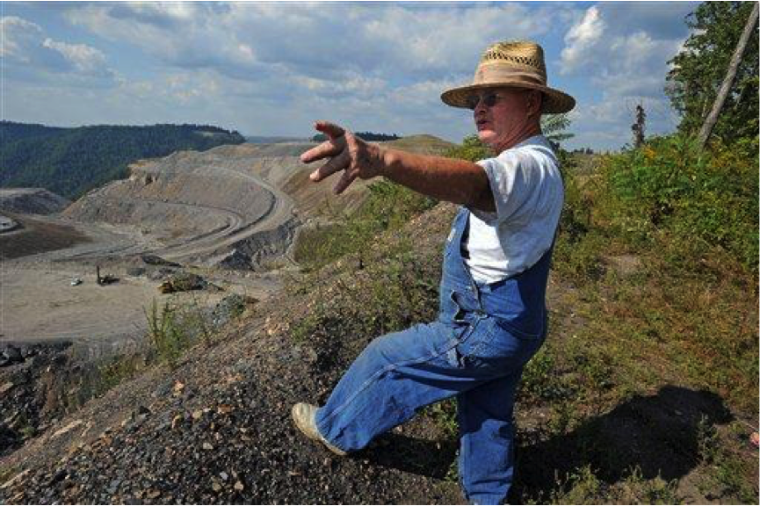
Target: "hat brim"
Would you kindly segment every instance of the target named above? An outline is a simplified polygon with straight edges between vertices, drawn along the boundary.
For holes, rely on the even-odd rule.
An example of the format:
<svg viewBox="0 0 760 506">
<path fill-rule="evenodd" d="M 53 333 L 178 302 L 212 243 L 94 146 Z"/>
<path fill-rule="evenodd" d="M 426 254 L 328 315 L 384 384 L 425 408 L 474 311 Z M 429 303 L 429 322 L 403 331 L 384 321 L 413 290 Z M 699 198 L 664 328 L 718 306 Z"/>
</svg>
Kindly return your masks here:
<svg viewBox="0 0 760 506">
<path fill-rule="evenodd" d="M 493 88 L 511 88 L 534 89 L 542 92 L 544 95 L 542 114 L 558 114 L 568 112 L 574 108 L 576 103 L 575 99 L 571 96 L 561 91 L 545 86 L 523 82 L 509 82 L 493 83 L 488 83 L 464 86 L 451 89 L 444 92 L 441 96 L 441 100 L 448 105 L 455 107 L 470 109 L 469 104 L 469 99 L 473 94 L 479 90 Z"/>
</svg>

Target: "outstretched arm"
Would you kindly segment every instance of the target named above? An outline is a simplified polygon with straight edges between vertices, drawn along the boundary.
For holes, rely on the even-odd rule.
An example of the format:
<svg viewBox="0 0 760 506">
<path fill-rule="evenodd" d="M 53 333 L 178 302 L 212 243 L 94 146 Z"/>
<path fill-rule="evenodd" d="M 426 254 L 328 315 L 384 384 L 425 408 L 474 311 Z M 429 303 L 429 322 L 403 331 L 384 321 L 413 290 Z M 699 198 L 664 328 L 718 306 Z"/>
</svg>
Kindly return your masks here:
<svg viewBox="0 0 760 506">
<path fill-rule="evenodd" d="M 334 190 L 339 195 L 357 178 L 366 179 L 382 176 L 416 191 L 437 199 L 448 201 L 484 211 L 494 212 L 495 206 L 487 175 L 481 167 L 468 161 L 432 156 L 419 155 L 380 147 L 366 142 L 335 124 L 321 121 L 314 124 L 317 130 L 327 135 L 328 140 L 301 155 L 301 160 L 306 163 L 328 158 L 327 163 L 313 172 L 309 178 L 317 183 L 336 172 L 344 171 Z"/>
</svg>

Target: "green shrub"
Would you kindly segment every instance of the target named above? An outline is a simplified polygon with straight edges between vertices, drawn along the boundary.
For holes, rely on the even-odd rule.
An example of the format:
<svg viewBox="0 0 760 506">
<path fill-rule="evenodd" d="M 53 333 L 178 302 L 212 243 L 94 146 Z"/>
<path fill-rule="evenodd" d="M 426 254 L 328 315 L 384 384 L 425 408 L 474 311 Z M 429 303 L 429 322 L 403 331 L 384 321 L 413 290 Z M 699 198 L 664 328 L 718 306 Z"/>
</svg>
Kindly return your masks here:
<svg viewBox="0 0 760 506">
<path fill-rule="evenodd" d="M 592 214 L 595 207 L 595 199 L 599 192 L 599 183 L 592 177 L 582 185 L 577 174 L 578 166 L 576 160 L 563 150 L 559 150 L 560 167 L 564 186 L 564 204 L 560 219 L 553 257 L 553 268 L 568 278 L 577 281 L 598 278 L 602 272 L 601 263 L 602 246 L 609 242 L 602 229 L 593 225 Z"/>
<path fill-rule="evenodd" d="M 726 250 L 747 268 L 756 271 L 758 254 L 758 172 L 757 139 L 736 142 L 730 149 L 719 146 L 710 151 L 700 149 L 694 139 L 676 135 L 652 139 L 645 147 L 609 157 L 602 166 L 605 186 L 604 204 L 600 210 L 613 228 L 613 232 L 625 238 L 635 245 L 644 247 L 651 246 L 664 237 L 684 247 L 682 252 L 692 264 L 711 249 L 717 247 Z"/>
<path fill-rule="evenodd" d="M 183 351 L 189 344 L 189 338 L 179 322 L 177 308 L 172 305 L 167 301 L 160 310 L 155 299 L 154 299 L 149 310 L 145 310 L 148 326 L 150 341 L 160 359 L 166 362 L 172 369 L 176 368 L 177 362 Z"/>
<path fill-rule="evenodd" d="M 137 375 L 137 373 L 145 367 L 145 358 L 137 354 L 129 355 L 126 354 L 117 356 L 107 360 L 101 365 L 98 366 L 97 384 L 94 388 L 87 388 L 92 391 L 86 393 L 91 395 L 85 395 L 82 402 L 86 401 L 89 396 L 94 396 L 107 391 L 124 381 Z"/>
<path fill-rule="evenodd" d="M 494 152 L 487 146 L 479 140 L 477 134 L 473 134 L 464 138 L 461 146 L 457 146 L 450 149 L 443 155 L 450 158 L 462 159 L 474 162 L 492 157 Z"/>
</svg>

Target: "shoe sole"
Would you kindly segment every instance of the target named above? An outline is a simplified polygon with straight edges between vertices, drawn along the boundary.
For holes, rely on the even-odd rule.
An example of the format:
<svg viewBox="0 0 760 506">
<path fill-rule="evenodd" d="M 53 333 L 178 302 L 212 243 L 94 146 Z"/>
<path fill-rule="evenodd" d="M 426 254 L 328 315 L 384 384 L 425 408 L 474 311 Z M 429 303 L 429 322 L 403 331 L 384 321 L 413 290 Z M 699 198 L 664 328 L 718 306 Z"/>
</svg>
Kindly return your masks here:
<svg viewBox="0 0 760 506">
<path fill-rule="evenodd" d="M 296 416 L 295 409 L 295 405 L 291 411 L 291 415 L 294 422 L 299 431 L 311 440 L 318 442 L 325 446 L 328 450 L 337 455 L 342 457 L 347 455 L 347 452 L 343 451 L 327 442 L 319 434 L 312 434 L 317 428 L 305 427 L 298 416 Z"/>
</svg>

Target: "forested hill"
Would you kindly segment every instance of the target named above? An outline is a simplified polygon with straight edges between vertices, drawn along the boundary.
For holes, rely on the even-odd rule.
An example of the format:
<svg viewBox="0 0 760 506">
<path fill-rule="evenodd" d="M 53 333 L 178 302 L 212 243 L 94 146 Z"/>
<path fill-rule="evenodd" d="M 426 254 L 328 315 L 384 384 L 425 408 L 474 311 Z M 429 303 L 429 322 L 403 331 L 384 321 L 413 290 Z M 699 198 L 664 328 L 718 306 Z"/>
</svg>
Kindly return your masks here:
<svg viewBox="0 0 760 506">
<path fill-rule="evenodd" d="M 239 144 L 246 141 L 238 132 L 225 130 L 214 126 L 185 124 L 181 125 L 126 126 L 89 126 L 73 128 L 62 128 L 2 121 L 0 125 L 0 187 L 41 187 L 73 200 L 90 190 L 112 180 L 126 177 L 129 163 L 144 158 L 162 157 L 179 150 L 192 150 L 203 151 L 222 144 Z"/>
</svg>

